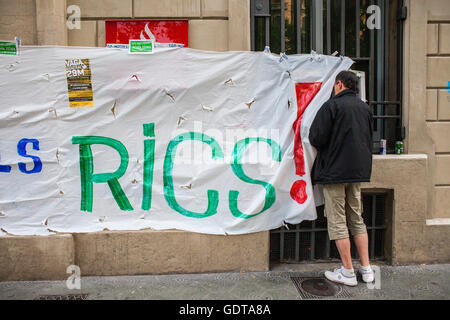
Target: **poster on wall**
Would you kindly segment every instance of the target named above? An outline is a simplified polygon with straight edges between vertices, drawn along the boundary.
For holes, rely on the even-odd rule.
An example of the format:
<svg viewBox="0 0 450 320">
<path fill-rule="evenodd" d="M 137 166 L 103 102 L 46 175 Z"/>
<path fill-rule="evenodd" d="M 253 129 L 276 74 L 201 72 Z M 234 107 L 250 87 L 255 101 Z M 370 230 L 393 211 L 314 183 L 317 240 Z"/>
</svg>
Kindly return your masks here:
<svg viewBox="0 0 450 320">
<path fill-rule="evenodd" d="M 106 40 L 106 44 L 128 44 L 130 40 L 149 40 L 160 43 L 168 43 L 181 44 L 188 48 L 188 19 L 125 19 L 123 20 L 109 20 L 105 21 Z"/>
<path fill-rule="evenodd" d="M 210 234 L 241 234 L 261 231 L 316 218 L 316 205 L 310 173 L 316 152 L 308 140 L 309 128 L 317 111 L 330 96 L 335 76 L 339 71 L 348 69 L 353 62 L 350 58 L 316 55 L 281 56 L 260 52 L 216 52 L 177 48 L 156 49 L 151 55 L 131 55 L 125 50 L 111 50 L 106 48 L 46 47 L 24 46 L 18 64 L 16 56 L 0 55 L 0 235 L 46 235 L 58 232 L 91 232 L 104 230 L 177 229 Z"/>
<path fill-rule="evenodd" d="M 93 96 L 91 78 L 90 64 L 88 59 L 65 59 L 66 78 L 67 82 L 70 107 L 93 107 Z"/>
</svg>

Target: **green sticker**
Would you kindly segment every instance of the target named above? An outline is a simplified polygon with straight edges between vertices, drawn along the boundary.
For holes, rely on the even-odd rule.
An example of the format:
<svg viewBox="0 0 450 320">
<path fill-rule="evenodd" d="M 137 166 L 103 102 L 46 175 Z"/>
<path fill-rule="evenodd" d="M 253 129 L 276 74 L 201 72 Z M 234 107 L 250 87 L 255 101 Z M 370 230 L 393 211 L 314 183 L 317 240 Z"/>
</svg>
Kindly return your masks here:
<svg viewBox="0 0 450 320">
<path fill-rule="evenodd" d="M 17 55 L 17 43 L 14 41 L 0 41 L 0 54 L 11 55 Z"/>
<path fill-rule="evenodd" d="M 93 198 L 93 183 L 108 183 L 114 198 L 121 210 L 129 211 L 134 210 L 120 185 L 118 179 L 124 175 L 128 166 L 129 157 L 127 149 L 120 141 L 110 138 L 99 136 L 74 136 L 72 139 L 72 144 L 79 144 L 80 162 L 81 192 L 81 205 L 80 210 L 85 211 L 92 212 Z M 91 147 L 94 144 L 101 144 L 109 146 L 116 150 L 119 153 L 121 161 L 119 168 L 114 173 L 109 173 L 93 174 L 94 169 L 93 164 L 93 157 Z"/>
<path fill-rule="evenodd" d="M 244 173 L 241 162 L 244 153 L 248 146 L 252 142 L 265 142 L 270 145 L 272 152 L 272 160 L 280 162 L 281 160 L 281 148 L 276 142 L 270 139 L 258 137 L 254 138 L 252 137 L 243 139 L 237 142 L 233 151 L 231 167 L 236 176 L 243 181 L 248 183 L 260 185 L 264 187 L 266 191 L 264 208 L 257 213 L 250 215 L 242 213 L 238 208 L 238 198 L 239 192 L 235 190 L 229 190 L 229 205 L 231 213 L 236 217 L 246 219 L 256 216 L 268 209 L 272 206 L 276 199 L 276 195 L 275 188 L 270 183 L 263 181 L 250 178 Z"/>
<path fill-rule="evenodd" d="M 132 54 L 149 54 L 153 52 L 153 42 L 150 40 L 129 40 L 129 53 Z"/>
<path fill-rule="evenodd" d="M 220 146 L 215 139 L 202 133 L 194 132 L 188 132 L 179 135 L 170 141 L 166 151 L 163 169 L 164 193 L 165 198 L 168 204 L 172 209 L 185 216 L 195 218 L 203 218 L 211 216 L 217 213 L 217 209 L 219 201 L 219 193 L 215 190 L 207 190 L 208 202 L 208 206 L 206 211 L 202 213 L 193 212 L 183 208 L 177 202 L 175 198 L 174 191 L 172 171 L 177 147 L 181 142 L 196 140 L 208 144 L 212 150 L 212 159 L 223 159 L 224 157 L 222 150 Z"/>
</svg>

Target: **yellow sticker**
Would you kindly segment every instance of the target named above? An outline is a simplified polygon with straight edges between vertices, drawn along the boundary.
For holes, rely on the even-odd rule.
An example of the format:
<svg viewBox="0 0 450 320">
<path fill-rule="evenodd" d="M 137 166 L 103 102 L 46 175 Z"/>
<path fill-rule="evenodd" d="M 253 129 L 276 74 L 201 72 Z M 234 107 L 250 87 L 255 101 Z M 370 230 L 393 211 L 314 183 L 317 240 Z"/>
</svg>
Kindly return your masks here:
<svg viewBox="0 0 450 320">
<path fill-rule="evenodd" d="M 70 107 L 92 107 L 94 106 L 92 85 L 90 64 L 89 59 L 66 59 L 65 64 L 66 76 L 68 88 L 69 102 Z"/>
</svg>

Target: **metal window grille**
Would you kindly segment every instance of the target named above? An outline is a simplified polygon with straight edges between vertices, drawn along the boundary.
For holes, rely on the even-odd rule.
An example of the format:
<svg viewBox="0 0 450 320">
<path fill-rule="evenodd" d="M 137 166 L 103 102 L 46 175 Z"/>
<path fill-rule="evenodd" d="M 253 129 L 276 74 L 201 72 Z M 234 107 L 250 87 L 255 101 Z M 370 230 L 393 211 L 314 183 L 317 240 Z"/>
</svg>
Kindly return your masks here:
<svg viewBox="0 0 450 320">
<path fill-rule="evenodd" d="M 318 218 L 313 221 L 305 221 L 296 225 L 288 225 L 271 231 L 270 236 L 270 262 L 281 263 L 336 261 L 339 259 L 339 254 L 334 242 L 329 240 L 327 229 L 327 221 L 323 214 L 323 206 L 318 208 Z M 385 243 L 387 221 L 390 217 L 386 214 L 388 210 L 387 193 L 363 193 L 363 218 L 368 231 L 369 245 L 369 256 L 371 260 L 381 260 L 385 259 Z M 355 245 L 351 237 L 351 250 L 352 258 L 359 259 Z"/>
<path fill-rule="evenodd" d="M 366 92 L 368 92 L 368 103 L 371 107 L 374 115 L 373 152 L 378 153 L 380 149 L 380 139 L 387 139 L 387 153 L 395 153 L 395 142 L 404 139 L 405 130 L 402 124 L 402 94 L 401 90 L 402 76 L 402 22 L 406 16 L 403 0 L 251 0 L 251 44 L 252 50 L 261 51 L 268 45 L 273 53 L 286 52 L 287 54 L 310 53 L 312 49 L 319 53 L 330 54 L 338 50 L 339 54 L 351 57 L 355 62 L 351 69 L 364 71 L 366 75 Z M 366 23 L 374 13 L 366 11 L 370 5 L 376 5 L 380 10 L 381 29 L 370 29 Z"/>
</svg>

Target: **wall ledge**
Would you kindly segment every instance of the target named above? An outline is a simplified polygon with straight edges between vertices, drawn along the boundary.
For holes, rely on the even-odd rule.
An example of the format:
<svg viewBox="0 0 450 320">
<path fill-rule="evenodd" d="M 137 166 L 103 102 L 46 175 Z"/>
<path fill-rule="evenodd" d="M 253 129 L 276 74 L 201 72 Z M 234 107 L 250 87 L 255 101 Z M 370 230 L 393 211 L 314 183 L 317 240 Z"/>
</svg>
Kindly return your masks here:
<svg viewBox="0 0 450 320">
<path fill-rule="evenodd" d="M 427 219 L 426 221 L 426 225 L 429 226 L 446 225 L 450 225 L 450 218 L 437 218 L 433 219 Z"/>
<path fill-rule="evenodd" d="M 393 160 L 397 159 L 401 160 L 405 160 L 409 159 L 413 160 L 418 159 L 426 159 L 428 158 L 427 154 L 403 154 L 399 155 L 397 154 L 393 154 L 381 155 L 375 154 L 374 156 L 373 154 L 373 159 L 382 159 Z"/>
</svg>

